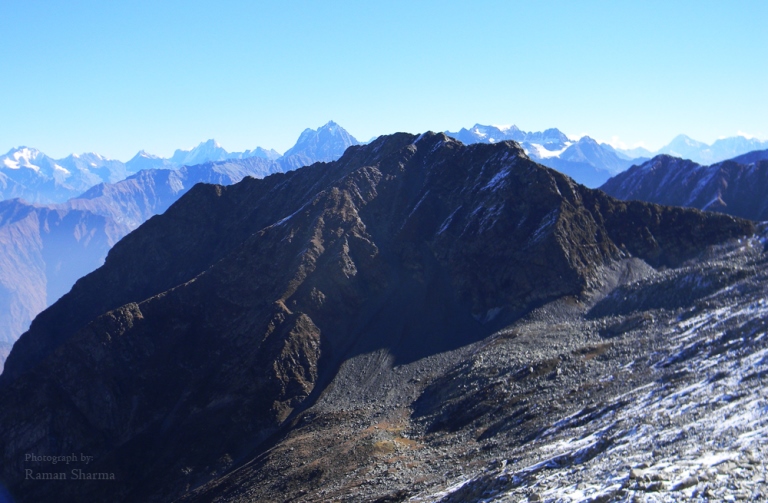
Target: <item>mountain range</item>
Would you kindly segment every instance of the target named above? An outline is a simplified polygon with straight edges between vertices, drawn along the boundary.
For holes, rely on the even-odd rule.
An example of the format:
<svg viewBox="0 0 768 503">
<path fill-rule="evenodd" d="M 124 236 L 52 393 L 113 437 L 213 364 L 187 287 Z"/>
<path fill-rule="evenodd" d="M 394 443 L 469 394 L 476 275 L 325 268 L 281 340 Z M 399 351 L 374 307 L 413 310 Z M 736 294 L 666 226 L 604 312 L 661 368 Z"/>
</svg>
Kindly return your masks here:
<svg viewBox="0 0 768 503">
<path fill-rule="evenodd" d="M 704 166 L 689 160 L 667 155 L 661 155 L 617 175 L 599 188 L 611 196 L 627 200 L 641 200 L 661 204 L 694 207 L 702 210 L 713 211 L 758 221 L 768 220 L 768 149 L 745 154 L 726 161 Z"/>
<path fill-rule="evenodd" d="M 26 147 L 14 148 L 0 158 L 0 200 L 20 198 L 33 203 L 60 203 L 77 196 L 99 183 L 115 183 L 144 169 L 172 169 L 215 161 L 256 158 L 279 162 L 283 169 L 292 169 L 321 160 L 326 161 L 338 158 L 347 146 L 360 143 L 336 123 L 331 121 L 316 130 L 306 129 L 301 135 L 296 145 L 282 156 L 274 150 L 267 150 L 260 147 L 242 152 L 228 152 L 213 139 L 201 143 L 195 148 L 188 150 L 176 150 L 170 158 L 163 158 L 141 151 L 125 163 L 92 153 L 77 155 L 73 154 L 63 159 L 55 160 L 35 149 Z"/>
<path fill-rule="evenodd" d="M 470 129 L 462 128 L 459 132 L 453 133 L 446 131 L 446 134 L 467 144 L 478 143 L 491 143 L 507 140 L 514 140 L 521 144 L 531 158 L 542 164 L 565 173 L 578 182 L 590 187 L 599 187 L 611 177 L 625 170 L 631 166 L 641 164 L 655 155 L 664 154 L 691 160 L 701 164 L 710 164 L 720 162 L 749 152 L 768 148 L 768 142 L 740 136 L 719 139 L 711 145 L 694 140 L 685 135 L 678 135 L 668 144 L 654 152 L 641 147 L 632 149 L 617 149 L 606 143 L 599 143 L 586 135 L 575 141 L 570 139 L 558 129 L 548 129 L 543 132 L 525 132 L 514 126 L 486 126 L 477 124 Z"/>
<path fill-rule="evenodd" d="M 116 183 L 100 183 L 79 196 L 64 203 L 49 205 L 34 204 L 17 199 L 0 202 L 0 368 L 13 343 L 37 314 L 68 291 L 77 279 L 101 265 L 109 250 L 120 239 L 152 216 L 161 213 L 197 183 L 233 184 L 248 176 L 261 177 L 293 169 L 301 162 L 310 163 L 338 158 L 356 140 L 334 122 L 316 130 L 306 129 L 288 155 L 274 161 L 261 156 L 231 159 L 171 169 L 146 169 Z M 186 153 L 186 160 L 212 154 L 212 150 L 202 149 Z"/>
<path fill-rule="evenodd" d="M 203 142 L 191 150 L 176 150 L 170 158 L 163 158 L 141 151 L 125 163 L 92 153 L 73 155 L 55 161 L 36 149 L 25 147 L 14 148 L 0 158 L 0 199 L 22 198 L 33 203 L 60 203 L 77 196 L 95 184 L 116 182 L 143 169 L 170 169 L 207 162 L 256 157 L 275 161 L 279 160 L 285 169 L 294 169 L 319 160 L 328 161 L 337 158 L 331 152 L 343 151 L 343 147 L 360 143 L 336 123 L 331 121 L 317 130 L 307 129 L 302 133 L 297 144 L 281 156 L 277 151 L 260 147 L 242 152 L 228 152 L 213 139 Z M 658 154 L 667 154 L 705 164 L 719 162 L 751 151 L 768 148 L 768 142 L 742 136 L 719 139 L 710 146 L 681 134 L 655 153 L 641 147 L 630 149 L 617 149 L 606 143 L 600 143 L 587 136 L 573 141 L 555 127 L 541 132 L 524 132 L 516 126 L 489 126 L 477 124 L 471 128 L 445 133 L 467 144 L 497 142 L 507 140 L 518 141 L 531 158 L 542 164 L 560 171 L 589 187 L 599 187 L 611 177 Z M 332 149 L 322 153 L 322 148 Z"/>
<path fill-rule="evenodd" d="M 589 463 L 602 452 L 639 442 L 638 433 L 677 420 L 668 416 L 645 425 L 606 425 L 573 439 L 566 433 L 620 413 L 635 417 L 621 398 L 654 387 L 663 395 L 703 377 L 707 383 L 730 380 L 685 370 L 704 354 L 727 355 L 732 344 L 751 352 L 749 329 L 735 318 L 727 340 L 673 344 L 680 356 L 670 353 L 673 324 L 703 327 L 702 310 L 718 307 L 712 293 L 753 276 L 761 249 L 733 241 L 759 232 L 753 223 L 726 215 L 611 198 L 535 162 L 513 141 L 466 145 L 443 134 L 398 134 L 348 148 L 339 160 L 225 186 L 200 184 L 114 245 L 102 267 L 80 279 L 69 292 L 38 316 L 13 348 L 0 379 L 0 478 L 17 501 L 404 501 L 412 496 L 444 501 L 481 501 L 493 488 L 514 489 L 538 474 Z M 53 483 L 37 481 L 38 474 L 58 472 L 57 467 L 27 459 L 28 452 L 45 457 L 82 453 L 91 458 L 72 467 L 106 479 Z M 671 439 L 648 451 L 648 457 L 671 460 L 680 444 Z M 628 490 L 631 474 L 601 474 L 611 491 Z M 753 306 L 763 290 L 745 283 L 739 289 Z M 712 260 L 713 246 L 730 247 L 729 263 Z M 503 478 L 507 465 L 521 469 L 515 478 Z M 679 438 L 696 437 L 703 423 Z"/>
<path fill-rule="evenodd" d="M 718 139 L 710 145 L 693 139 L 685 135 L 678 135 L 667 145 L 655 152 L 648 152 L 645 157 L 661 154 L 665 154 L 690 160 L 703 165 L 714 164 L 752 151 L 768 149 L 768 141 L 762 141 L 758 139 L 739 136 Z"/>
<path fill-rule="evenodd" d="M 96 154 L 71 155 L 63 159 L 54 160 L 34 148 L 20 147 L 11 150 L 0 158 L 0 199 L 23 198 L 31 202 L 60 202 L 79 194 L 99 183 L 108 183 L 118 181 L 133 173 L 131 166 L 115 160 L 106 159 Z"/>
<path fill-rule="evenodd" d="M 467 144 L 480 143 L 494 143 L 506 140 L 513 140 L 519 142 L 529 157 L 539 163 L 557 170 L 571 177 L 578 182 L 593 188 L 601 185 L 612 176 L 643 160 L 630 158 L 607 144 L 600 144 L 587 135 L 573 142 L 563 133 L 557 129 L 548 129 L 543 132 L 524 132 L 515 126 L 503 127 L 477 125 L 469 129 L 463 128 L 457 133 L 446 132 L 446 134 Z"/>
</svg>

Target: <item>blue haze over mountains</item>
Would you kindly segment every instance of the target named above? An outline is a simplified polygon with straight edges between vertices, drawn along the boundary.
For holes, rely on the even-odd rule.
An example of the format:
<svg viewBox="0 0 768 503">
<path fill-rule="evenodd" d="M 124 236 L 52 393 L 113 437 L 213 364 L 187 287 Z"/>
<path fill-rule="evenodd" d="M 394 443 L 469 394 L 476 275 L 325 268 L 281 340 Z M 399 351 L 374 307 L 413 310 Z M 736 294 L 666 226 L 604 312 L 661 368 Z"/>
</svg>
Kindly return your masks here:
<svg viewBox="0 0 768 503">
<path fill-rule="evenodd" d="M 243 152 L 228 152 L 214 140 L 209 140 L 190 150 L 176 150 L 170 158 L 161 158 L 142 151 L 125 163 L 92 153 L 70 156 L 56 160 L 33 148 L 19 147 L 0 157 L 0 238 L 0 365 L 15 340 L 27 327 L 35 315 L 68 291 L 77 279 L 100 266 L 113 245 L 152 216 L 163 212 L 196 183 L 233 184 L 248 176 L 260 178 L 273 173 L 285 172 L 320 161 L 326 162 L 338 159 L 348 147 L 361 143 L 332 120 L 321 128 L 304 130 L 295 145 L 281 156 L 278 152 L 259 147 Z M 447 134 L 465 143 L 492 143 L 508 140 L 518 141 L 529 157 L 539 163 L 558 170 L 589 187 L 597 187 L 633 165 L 644 164 L 653 153 L 643 149 L 620 150 L 586 137 L 573 141 L 556 128 L 538 132 L 525 132 L 515 126 L 504 127 L 478 125 Z M 768 142 L 740 137 L 727 138 L 708 145 L 681 135 L 658 151 L 696 160 L 728 158 L 768 146 Z"/>
<path fill-rule="evenodd" d="M 71 291 L 38 317 L 14 346 L 0 380 L 3 484 L 23 501 L 313 501 L 322 500 L 404 501 L 416 484 L 426 500 L 477 501 L 526 479 L 537 485 L 510 499 L 542 494 L 540 480 L 558 467 L 589 468 L 612 492 L 573 492 L 575 499 L 620 499 L 632 488 L 626 459 L 654 463 L 669 481 L 640 490 L 682 495 L 677 484 L 703 458 L 737 459 L 746 478 L 765 464 L 764 435 L 742 443 L 746 428 L 764 432 L 767 421 L 735 423 L 728 437 L 714 437 L 721 450 L 703 450 L 726 412 L 754 419 L 765 400 L 759 388 L 766 352 L 764 300 L 768 267 L 755 224 L 729 216 L 612 198 L 531 160 L 516 142 L 465 145 L 439 132 L 417 135 L 398 133 L 347 150 L 340 160 L 223 187 L 199 183 L 161 215 L 152 218 L 113 247 L 102 267 L 78 281 Z M 87 469 L 111 475 L 110 481 L 58 484 L 30 481 L 24 456 L 31 452 L 60 456 L 83 451 L 96 460 Z M 670 412 L 691 418 L 676 429 L 648 432 L 648 423 L 669 423 Z M 712 429 L 702 434 L 701 409 L 711 403 Z M 733 385 L 704 395 L 691 386 L 721 386 L 724 381 Z M 515 472 L 498 472 L 499 459 L 512 460 Z M 715 330 L 696 335 L 702 319 L 711 319 Z M 746 447 L 753 448 L 758 464 L 736 455 Z M 712 358 L 690 367 L 693 350 Z M 710 244 L 719 247 L 721 254 L 698 259 Z M 558 483 L 574 489 L 574 475 L 565 473 Z M 403 455 L 416 463 L 385 463 L 389 457 Z M 667 460 L 680 463 L 680 471 L 669 477 Z M 668 408 L 689 392 L 696 401 Z M 466 483 L 471 491 L 437 496 Z M 615 453 L 617 463 L 605 464 L 601 455 Z M 684 448 L 669 439 L 691 436 Z M 726 254 L 755 259 L 725 262 Z M 255 160 L 222 161 L 240 167 Z M 421 485 L 421 477 L 434 477 L 432 486 Z M 730 298 L 712 299 L 715 288 Z M 484 484 L 485 475 L 505 485 Z M 757 491 L 737 488 L 747 499 Z M 522 450 L 548 442 L 529 455 Z M 651 403 L 659 413 L 644 414 Z"/>
<path fill-rule="evenodd" d="M 768 142 L 741 136 L 731 137 L 717 140 L 711 145 L 691 139 L 685 135 L 678 135 L 667 145 L 654 152 L 643 148 L 627 149 L 617 149 L 606 143 L 599 143 L 586 135 L 576 141 L 570 139 L 558 129 L 548 129 L 542 132 L 525 132 L 515 126 L 501 127 L 476 124 L 470 129 L 463 128 L 457 132 L 446 131 L 446 134 L 466 143 L 492 143 L 507 140 L 513 140 L 519 142 L 530 157 L 539 163 L 567 174 L 580 183 L 593 188 L 599 187 L 610 178 L 634 165 L 638 165 L 659 154 L 665 154 L 691 160 L 700 164 L 710 164 L 726 160 L 748 152 L 768 148 Z"/>
<path fill-rule="evenodd" d="M 306 128 L 297 142 L 284 156 L 262 149 L 238 153 L 228 153 L 212 139 L 189 151 L 178 150 L 170 159 L 164 159 L 141 152 L 127 163 L 105 159 L 93 153 L 53 160 L 32 148 L 14 149 L 0 161 L 15 178 L 10 183 L 0 170 L 0 189 L 11 189 L 11 198 L 0 202 L 0 369 L 14 342 L 36 315 L 68 291 L 78 279 L 101 265 L 112 245 L 154 215 L 162 213 L 198 182 L 231 185 L 248 176 L 260 178 L 273 173 L 289 171 L 319 161 L 327 162 L 339 158 L 348 147 L 360 143 L 336 123 L 330 122 L 316 130 Z M 84 190 L 81 194 L 63 202 L 45 205 L 17 198 L 32 193 L 31 200 L 60 199 L 75 188 Z M 38 184 L 29 183 L 39 176 Z M 176 168 L 178 163 L 190 164 Z"/>
</svg>

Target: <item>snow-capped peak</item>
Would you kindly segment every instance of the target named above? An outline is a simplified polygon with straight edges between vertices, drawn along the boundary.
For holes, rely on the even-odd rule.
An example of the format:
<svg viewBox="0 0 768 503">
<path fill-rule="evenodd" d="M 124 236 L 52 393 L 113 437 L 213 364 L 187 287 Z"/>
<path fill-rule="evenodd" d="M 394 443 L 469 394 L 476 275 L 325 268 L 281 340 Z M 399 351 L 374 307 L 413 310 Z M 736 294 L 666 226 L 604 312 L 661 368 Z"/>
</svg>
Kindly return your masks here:
<svg viewBox="0 0 768 503">
<path fill-rule="evenodd" d="M 36 149 L 23 146 L 19 147 L 11 150 L 3 157 L 2 165 L 10 169 L 28 168 L 38 172 L 40 168 L 32 162 L 44 157 L 46 156 Z"/>
</svg>

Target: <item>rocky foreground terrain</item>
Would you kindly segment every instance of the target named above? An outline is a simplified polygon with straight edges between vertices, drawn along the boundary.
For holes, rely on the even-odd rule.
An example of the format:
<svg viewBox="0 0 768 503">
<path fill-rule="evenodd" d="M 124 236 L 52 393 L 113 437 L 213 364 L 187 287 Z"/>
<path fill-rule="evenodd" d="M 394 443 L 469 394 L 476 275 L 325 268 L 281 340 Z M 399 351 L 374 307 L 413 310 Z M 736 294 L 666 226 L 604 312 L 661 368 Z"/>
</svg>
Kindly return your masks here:
<svg viewBox="0 0 768 503">
<path fill-rule="evenodd" d="M 587 298 L 565 298 L 547 305 L 480 342 L 416 362 L 398 365 L 383 350 L 348 361 L 318 403 L 294 419 L 288 434 L 257 459 L 187 496 L 183 501 L 329 501 L 495 502 L 536 501 L 563 502 L 652 501 L 768 501 L 768 393 L 765 388 L 768 371 L 768 268 L 764 238 L 754 237 L 719 246 L 678 268 L 656 271 L 633 259 L 604 271 L 603 288 Z"/>
<path fill-rule="evenodd" d="M 727 215 L 613 199 L 532 161 L 515 142 L 466 146 L 441 134 L 384 136 L 365 146 L 349 148 L 341 160 L 225 187 L 199 184 L 161 216 L 154 217 L 113 247 L 103 267 L 78 281 L 73 290 L 40 315 L 14 347 L 0 380 L 0 473 L 4 485 L 17 501 L 581 501 L 764 498 L 764 435 L 766 404 L 761 384 L 765 367 L 766 229 Z M 107 480 L 37 480 L 26 475 L 52 472 L 51 465 L 24 459 L 28 452 L 49 457 L 77 453 L 91 458 L 74 462 L 74 468 L 113 476 Z"/>
</svg>

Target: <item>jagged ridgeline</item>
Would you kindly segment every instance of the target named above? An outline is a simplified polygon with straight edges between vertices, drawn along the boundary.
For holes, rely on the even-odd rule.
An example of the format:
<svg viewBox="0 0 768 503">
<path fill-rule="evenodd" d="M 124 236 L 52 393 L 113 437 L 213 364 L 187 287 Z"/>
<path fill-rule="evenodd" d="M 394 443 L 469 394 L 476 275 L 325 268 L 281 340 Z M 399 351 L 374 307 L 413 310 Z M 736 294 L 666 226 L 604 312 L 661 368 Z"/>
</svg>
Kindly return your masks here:
<svg viewBox="0 0 768 503">
<path fill-rule="evenodd" d="M 101 268 L 78 281 L 70 293 L 39 315 L 12 350 L 0 379 L 2 479 L 20 501 L 170 501 L 262 453 L 296 412 L 312 404 L 333 379 L 340 365 L 354 356 L 384 348 L 401 364 L 476 342 L 535 307 L 564 296 L 584 297 L 601 286 L 601 269 L 633 256 L 655 267 L 673 267 L 699 254 L 706 246 L 755 232 L 752 223 L 724 215 L 614 199 L 529 160 L 516 142 L 465 145 L 442 134 L 397 134 L 379 138 L 368 145 L 350 147 L 341 159 L 230 186 L 197 185 L 161 216 L 155 216 L 117 244 Z M 88 470 L 115 474 L 115 480 L 56 484 L 25 480 L 25 452 L 49 455 L 83 453 L 95 457 Z"/>
</svg>

